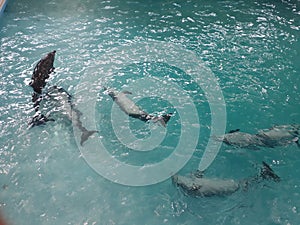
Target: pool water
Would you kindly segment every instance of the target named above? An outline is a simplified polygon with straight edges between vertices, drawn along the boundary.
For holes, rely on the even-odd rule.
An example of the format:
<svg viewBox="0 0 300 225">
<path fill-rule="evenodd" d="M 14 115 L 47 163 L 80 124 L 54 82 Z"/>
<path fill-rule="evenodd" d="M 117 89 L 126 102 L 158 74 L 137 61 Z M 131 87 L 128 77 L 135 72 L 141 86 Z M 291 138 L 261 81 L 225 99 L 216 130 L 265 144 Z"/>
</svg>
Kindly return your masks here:
<svg viewBox="0 0 300 225">
<path fill-rule="evenodd" d="M 189 71 L 184 71 L 179 67 L 161 62 L 137 63 L 122 65 L 109 76 L 103 73 L 102 67 L 111 67 L 100 60 L 110 52 L 113 58 L 106 59 L 113 64 L 118 50 L 139 43 L 157 42 L 178 45 L 197 56 L 216 77 L 223 94 L 227 113 L 226 130 L 239 129 L 250 133 L 279 124 L 299 124 L 300 52 L 300 10 L 298 1 L 173 1 L 102 1 L 90 0 L 85 2 L 64 0 L 59 1 L 15 0 L 9 2 L 0 20 L 1 53 L 0 58 L 0 127 L 0 208 L 5 217 L 13 224 L 220 224 L 299 224 L 300 214 L 300 172 L 299 147 L 292 145 L 255 151 L 222 145 L 216 158 L 207 169 L 205 176 L 210 177 L 240 179 L 256 174 L 262 160 L 268 162 L 281 179 L 280 183 L 269 182 L 252 187 L 247 192 L 239 191 L 228 197 L 195 198 L 187 196 L 173 186 L 170 178 L 149 186 L 129 186 L 112 182 L 97 173 L 85 160 L 74 136 L 72 124 L 62 116 L 44 126 L 28 129 L 28 122 L 34 113 L 31 100 L 32 89 L 28 86 L 34 67 L 40 58 L 50 51 L 56 50 L 55 73 L 49 79 L 49 85 L 58 85 L 66 89 L 78 102 L 82 101 L 79 90 L 87 79 L 97 76 L 99 89 L 93 90 L 98 97 L 95 107 L 86 109 L 95 112 L 95 125 L 99 133 L 86 142 L 101 138 L 108 152 L 118 160 L 135 165 L 144 165 L 158 162 L 171 155 L 186 124 L 181 123 L 179 110 L 163 96 L 151 96 L 138 100 L 139 105 L 145 110 L 155 114 L 173 112 L 166 129 L 156 128 L 158 132 L 167 133 L 163 142 L 152 151 L 135 152 L 120 143 L 115 133 L 110 112 L 113 102 L 103 89 L 104 85 L 117 90 L 129 88 L 133 99 L 143 94 L 137 90 L 132 90 L 136 81 L 141 78 L 159 80 L 166 93 L 170 87 L 160 80 L 174 82 L 190 96 L 199 115 L 200 129 L 198 142 L 193 155 L 178 173 L 186 174 L 197 169 L 211 134 L 211 109 L 203 90 L 189 75 Z M 138 139 L 152 136 L 148 124 L 130 118 L 128 122 L 133 133 Z M 170 57 L 181 58 L 181 53 L 165 50 Z M 199 74 L 204 83 L 206 77 Z M 190 106 L 183 104 L 182 109 Z"/>
</svg>

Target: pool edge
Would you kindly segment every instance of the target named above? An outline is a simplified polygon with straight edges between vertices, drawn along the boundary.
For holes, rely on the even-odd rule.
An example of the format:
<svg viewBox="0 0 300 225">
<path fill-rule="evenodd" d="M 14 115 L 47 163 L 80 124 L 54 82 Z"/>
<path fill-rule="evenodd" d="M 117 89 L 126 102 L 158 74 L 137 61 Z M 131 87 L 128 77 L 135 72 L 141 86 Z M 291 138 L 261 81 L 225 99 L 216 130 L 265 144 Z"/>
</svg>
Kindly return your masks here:
<svg viewBox="0 0 300 225">
<path fill-rule="evenodd" d="M 2 15 L 6 7 L 8 0 L 0 0 L 0 17 Z"/>
</svg>

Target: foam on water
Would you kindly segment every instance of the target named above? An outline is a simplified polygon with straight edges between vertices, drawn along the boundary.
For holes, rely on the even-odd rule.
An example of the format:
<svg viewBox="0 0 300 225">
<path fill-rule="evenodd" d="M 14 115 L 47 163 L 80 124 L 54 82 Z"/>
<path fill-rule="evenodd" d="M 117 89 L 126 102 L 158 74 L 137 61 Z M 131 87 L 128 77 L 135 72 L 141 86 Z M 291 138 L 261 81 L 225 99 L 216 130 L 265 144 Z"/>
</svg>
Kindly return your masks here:
<svg viewBox="0 0 300 225">
<path fill-rule="evenodd" d="M 244 149 L 235 149 L 223 145 L 216 159 L 206 172 L 206 177 L 241 179 L 257 173 L 260 162 L 264 160 L 272 164 L 272 168 L 281 176 L 282 182 L 264 187 L 260 185 L 245 192 L 237 192 L 231 196 L 199 199 L 186 196 L 173 186 L 170 179 L 155 185 L 143 187 L 131 187 L 119 185 L 106 180 L 89 167 L 77 147 L 70 121 L 61 120 L 28 130 L 27 123 L 33 114 L 31 99 L 31 88 L 26 85 L 38 60 L 48 52 L 57 50 L 57 56 L 54 64 L 56 73 L 49 79 L 49 85 L 60 85 L 74 96 L 74 101 L 81 101 L 76 94 L 78 83 L 104 54 L 120 46 L 147 40 L 154 40 L 180 44 L 185 48 L 196 53 L 215 74 L 223 92 L 226 104 L 228 130 L 239 128 L 249 133 L 278 124 L 299 123 L 300 53 L 300 12 L 297 4 L 289 1 L 272 2 L 226 1 L 210 2 L 189 1 L 185 3 L 170 1 L 89 1 L 85 4 L 81 1 L 20 1 L 16 0 L 9 2 L 0 22 L 1 53 L 0 58 L 0 187 L 0 206 L 6 217 L 14 224 L 231 224 L 297 224 L 300 216 L 299 179 L 300 165 L 297 156 L 300 150 L 294 145 L 252 152 Z M 154 74 L 177 82 L 192 96 L 200 116 L 201 128 L 197 148 L 193 156 L 180 173 L 185 174 L 197 168 L 210 134 L 210 109 L 203 92 L 194 82 L 186 80 L 186 72 L 167 64 L 131 64 L 118 71 L 111 80 L 104 83 L 120 89 L 125 83 L 131 83 L 142 74 L 150 77 Z M 117 158 L 137 164 L 156 162 L 168 156 L 177 142 L 176 136 L 180 127 L 178 113 L 170 120 L 168 140 L 156 151 L 157 155 L 146 152 L 131 153 L 119 144 L 108 121 L 108 109 L 113 101 L 97 89 L 99 100 L 95 109 L 101 116 L 96 119 L 101 135 L 105 136 L 106 145 Z M 145 110 L 152 111 L 150 104 L 156 106 L 156 113 L 172 109 L 172 105 L 161 98 L 142 99 L 139 103 Z M 149 127 L 130 118 L 130 125 L 134 132 L 141 128 L 145 136 L 149 135 Z"/>
</svg>

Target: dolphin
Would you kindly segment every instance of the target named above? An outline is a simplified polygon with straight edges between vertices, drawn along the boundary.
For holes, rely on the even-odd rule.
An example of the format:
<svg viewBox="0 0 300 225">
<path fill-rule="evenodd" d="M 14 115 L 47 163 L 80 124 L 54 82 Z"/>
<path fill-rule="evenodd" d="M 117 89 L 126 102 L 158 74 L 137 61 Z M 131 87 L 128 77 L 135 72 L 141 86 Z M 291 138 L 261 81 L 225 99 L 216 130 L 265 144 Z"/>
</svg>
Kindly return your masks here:
<svg viewBox="0 0 300 225">
<path fill-rule="evenodd" d="M 237 130 L 230 131 L 230 132 L 220 137 L 216 137 L 215 139 L 219 141 L 222 141 L 228 145 L 229 145 L 242 148 L 247 148 L 255 150 L 259 150 L 258 146 L 264 146 L 264 144 L 259 136 L 258 136 L 243 132 L 240 132 L 238 128 Z"/>
<path fill-rule="evenodd" d="M 46 84 L 46 79 L 50 78 L 49 77 L 49 74 L 53 72 L 54 70 L 54 63 L 55 55 L 56 51 L 55 50 L 49 53 L 38 62 L 34 69 L 32 76 L 31 81 L 29 84 L 33 89 L 35 93 L 40 94 L 42 93 L 42 88 L 44 88 Z M 35 100 L 36 95 L 33 96 L 33 97 L 33 103 Z"/>
<path fill-rule="evenodd" d="M 274 147 L 287 145 L 291 143 L 295 143 L 300 147 L 299 141 L 300 133 L 299 135 L 300 129 L 300 125 L 278 125 L 280 126 L 275 126 L 267 130 L 263 130 L 259 131 L 256 135 L 262 141 L 265 146 L 273 148 Z"/>
<path fill-rule="evenodd" d="M 49 121 L 53 121 L 55 120 L 50 116 L 57 113 L 64 115 L 81 131 L 81 139 L 80 143 L 81 145 L 93 134 L 99 132 L 94 130 L 90 131 L 84 127 L 80 118 L 82 114 L 79 110 L 75 108 L 71 101 L 71 96 L 64 88 L 53 86 L 48 89 L 46 93 L 42 95 L 39 99 L 39 110 L 33 118 L 30 123 L 31 127 L 44 124 Z M 48 111 L 47 113 L 43 113 L 44 107 Z M 43 108 L 43 102 L 45 105 Z"/>
<path fill-rule="evenodd" d="M 108 92 L 108 94 L 113 100 L 120 108 L 121 110 L 131 117 L 136 118 L 142 121 L 146 122 L 151 120 L 155 122 L 160 122 L 165 128 L 167 123 L 171 117 L 171 113 L 160 116 L 155 116 L 151 115 L 144 111 L 138 106 L 129 98 L 128 99 L 127 94 L 132 94 L 131 92 L 127 91 L 118 92 L 114 90 L 105 88 Z"/>
<path fill-rule="evenodd" d="M 261 147 L 265 147 L 272 148 L 279 146 L 284 146 L 292 143 L 296 143 L 300 148 L 299 139 L 300 125 L 278 125 L 280 126 L 275 126 L 269 129 L 261 130 L 257 132 L 259 133 L 253 134 L 246 133 L 239 130 L 240 129 L 233 130 L 226 134 L 220 137 L 214 138 L 219 141 L 222 141 L 228 145 L 230 145 L 243 148 L 247 148 L 257 150 Z"/>
<path fill-rule="evenodd" d="M 56 51 L 55 50 L 49 53 L 41 59 L 39 61 L 36 65 L 33 72 L 29 85 L 33 88 L 34 92 L 32 95 L 32 101 L 34 105 L 35 112 L 36 112 L 30 123 L 29 122 L 30 126 L 41 125 L 46 123 L 47 122 L 52 120 L 53 119 L 49 119 L 39 111 L 39 109 L 40 103 L 43 98 L 42 97 L 42 91 L 46 84 L 46 80 L 48 79 L 50 74 L 54 71 L 54 63 L 55 55 Z"/>
<path fill-rule="evenodd" d="M 237 181 L 230 179 L 214 179 L 204 178 L 203 175 L 198 173 L 187 176 L 183 176 L 177 175 L 172 176 L 172 181 L 175 186 L 179 187 L 187 194 L 191 196 L 198 197 L 224 196 L 232 194 L 241 189 L 246 190 L 250 185 L 259 183 L 265 180 L 272 180 L 276 182 L 280 182 L 280 177 L 274 173 L 274 172 L 266 162 L 262 162 L 262 167 L 259 174 L 253 177 L 250 177 L 243 180 Z"/>
</svg>

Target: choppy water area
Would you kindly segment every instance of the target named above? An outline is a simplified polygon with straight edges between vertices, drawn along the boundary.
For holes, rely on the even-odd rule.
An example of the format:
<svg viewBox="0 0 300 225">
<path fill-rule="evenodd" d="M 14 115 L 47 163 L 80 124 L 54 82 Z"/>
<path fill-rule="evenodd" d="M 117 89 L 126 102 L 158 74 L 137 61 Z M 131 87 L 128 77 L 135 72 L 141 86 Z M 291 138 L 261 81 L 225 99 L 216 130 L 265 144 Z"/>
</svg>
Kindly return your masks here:
<svg viewBox="0 0 300 225">
<path fill-rule="evenodd" d="M 21 1 L 15 0 L 9 2 L 0 22 L 1 53 L 0 58 L 1 92 L 0 111 L 0 186 L 0 208 L 12 224 L 298 224 L 300 214 L 299 181 L 300 163 L 298 159 L 299 149 L 296 145 L 256 151 L 237 149 L 223 145 L 217 157 L 206 172 L 206 176 L 211 177 L 241 179 L 256 173 L 261 160 L 267 161 L 281 178 L 283 182 L 253 187 L 247 192 L 240 191 L 228 197 L 196 198 L 186 196 L 174 187 L 170 179 L 155 185 L 143 187 L 129 187 L 110 182 L 92 170 L 82 157 L 75 140 L 70 122 L 62 118 L 54 123 L 28 130 L 27 124 L 33 114 L 31 99 L 32 90 L 28 85 L 34 66 L 45 53 L 56 50 L 55 73 L 49 80 L 49 85 L 60 85 L 76 97 L 77 87 L 83 76 L 93 68 L 101 57 L 119 47 L 150 40 L 179 44 L 199 57 L 216 76 L 223 93 L 227 112 L 227 131 L 238 128 L 246 132 L 254 133 L 259 129 L 268 128 L 277 124 L 299 123 L 300 53 L 300 20 L 299 1 L 262 1 L 258 2 L 238 1 L 189 1 L 185 2 L 165 1 L 81 1 Z M 127 85 L 142 75 L 152 77 L 171 78 L 192 96 L 200 116 L 201 131 L 198 145 L 194 155 L 180 173 L 184 174 L 196 169 L 210 135 L 210 109 L 203 92 L 193 81 L 189 81 L 186 73 L 178 68 L 160 63 L 128 65 L 116 72 L 113 78 L 102 83 L 116 89 Z M 168 138 L 154 154 L 147 153 L 146 159 L 140 154 L 130 155 L 130 150 L 119 145 L 108 122 L 109 107 L 112 103 L 111 99 L 101 91 L 97 91 L 100 97 L 94 110 L 104 116 L 95 119 L 101 136 L 106 137 L 105 144 L 118 159 L 135 164 L 156 162 L 170 155 L 180 133 L 180 126 L 178 113 L 168 123 Z M 146 110 L 153 110 L 149 105 L 154 105 L 157 111 L 172 111 L 172 105 L 162 99 L 148 98 L 138 102 Z M 148 136 L 149 132 L 143 123 L 131 119 L 131 128 L 138 137 Z"/>
</svg>

